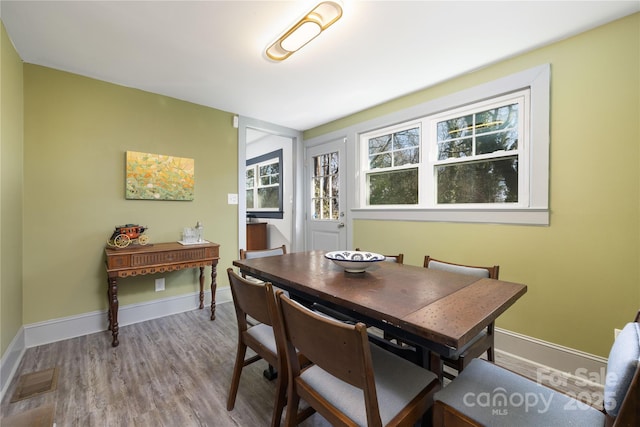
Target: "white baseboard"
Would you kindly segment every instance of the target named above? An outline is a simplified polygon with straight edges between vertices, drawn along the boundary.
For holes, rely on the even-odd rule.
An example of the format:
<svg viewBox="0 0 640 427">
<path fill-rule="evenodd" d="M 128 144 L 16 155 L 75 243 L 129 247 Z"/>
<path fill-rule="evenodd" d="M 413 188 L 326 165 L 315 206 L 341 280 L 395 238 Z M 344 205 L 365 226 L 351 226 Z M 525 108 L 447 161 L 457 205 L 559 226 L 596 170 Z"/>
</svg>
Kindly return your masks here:
<svg viewBox="0 0 640 427">
<path fill-rule="evenodd" d="M 540 366 L 542 375 L 561 375 L 598 386 L 603 386 L 605 378 L 607 359 L 584 352 L 506 330 L 495 327 L 495 348 L 497 352 L 507 353 L 512 356 Z M 556 371 L 551 373 L 544 371 Z"/>
<path fill-rule="evenodd" d="M 104 331 L 108 328 L 107 313 L 106 309 L 82 314 L 25 325 L 21 328 L 3 355 L 0 364 L 0 390 L 2 399 L 17 369 L 26 349 L 50 343 Z M 119 327 L 192 310 L 199 305 L 199 292 L 134 304 L 120 307 L 118 311 L 118 319 Z M 233 301 L 229 286 L 216 290 L 216 304 L 220 304 Z M 211 291 L 205 291 L 204 310 L 209 310 L 211 302 Z"/>
<path fill-rule="evenodd" d="M 21 327 L 7 348 L 0 361 L 0 401 L 3 400 L 4 396 L 26 350 L 25 341 L 25 332 L 24 327 Z"/>
<path fill-rule="evenodd" d="M 24 326 L 26 338 L 26 347 L 28 348 L 98 332 L 105 331 L 108 326 L 107 314 L 106 309 L 73 316 L 45 321 Z M 118 311 L 118 321 L 119 327 L 192 310 L 199 305 L 199 292 L 192 293 L 124 306 L 120 307 Z M 230 291 L 227 287 L 216 291 L 216 304 L 231 300 Z M 206 291 L 204 304 L 206 310 L 211 303 L 210 291 Z"/>
<path fill-rule="evenodd" d="M 495 328 L 495 350 L 540 366 L 544 370 L 549 370 L 599 385 L 603 384 L 607 360 L 601 357 L 499 328 Z M 0 364 L 0 389 L 2 398 L 27 348 L 103 331 L 107 328 L 107 311 L 96 311 L 88 313 L 26 325 L 20 330 L 2 357 Z M 119 325 L 123 326 L 192 310 L 198 305 L 199 293 L 195 293 L 124 306 L 119 309 Z M 230 288 L 226 287 L 216 291 L 216 304 L 232 301 Z M 205 311 L 210 306 L 210 292 L 205 292 Z"/>
</svg>

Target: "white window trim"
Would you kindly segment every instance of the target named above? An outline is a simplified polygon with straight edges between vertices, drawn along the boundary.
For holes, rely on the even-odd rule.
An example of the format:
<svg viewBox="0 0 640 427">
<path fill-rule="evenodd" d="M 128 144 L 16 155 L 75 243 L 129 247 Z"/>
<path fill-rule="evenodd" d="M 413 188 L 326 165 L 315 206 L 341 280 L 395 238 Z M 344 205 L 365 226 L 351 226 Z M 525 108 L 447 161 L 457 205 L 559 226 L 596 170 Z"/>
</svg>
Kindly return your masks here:
<svg viewBox="0 0 640 427">
<path fill-rule="evenodd" d="M 260 167 L 273 164 L 278 164 L 280 167 L 280 162 L 278 157 L 273 158 L 269 159 L 262 162 L 256 163 L 246 167 L 247 170 L 252 169 L 254 170 L 254 185 L 252 189 L 254 201 L 259 200 L 259 190 L 263 188 L 274 188 L 280 186 L 280 182 L 277 184 L 262 185 L 260 182 Z M 280 211 L 279 207 L 270 208 L 270 207 L 257 207 L 252 208 L 247 208 L 247 212 L 272 211 Z"/>
<path fill-rule="evenodd" d="M 426 207 L 437 209 L 499 209 L 503 210 L 514 209 L 525 209 L 529 207 L 529 198 L 530 178 L 527 161 L 530 153 L 529 128 L 530 106 L 530 96 L 526 88 L 512 93 L 477 102 L 472 105 L 451 110 L 425 118 L 425 126 L 430 134 L 426 138 L 429 151 L 425 153 L 427 159 L 422 163 L 425 167 L 425 175 L 421 182 L 427 183 L 421 187 L 421 200 L 425 200 Z M 507 102 L 518 102 L 520 106 L 520 118 L 518 124 L 518 133 L 524 137 L 519 138 L 517 150 L 506 151 L 501 154 L 495 153 L 475 155 L 473 159 L 495 159 L 501 156 L 508 157 L 517 155 L 519 159 L 518 186 L 518 202 L 509 203 L 465 204 L 437 204 L 437 185 L 435 175 L 435 166 L 444 164 L 459 163 L 464 160 L 458 158 L 443 160 L 437 160 L 438 152 L 435 124 L 447 117 L 469 114 Z"/>
<path fill-rule="evenodd" d="M 359 187 L 359 167 L 354 174 L 356 199 L 351 212 L 351 219 L 461 222 L 542 225 L 549 225 L 549 185 L 550 93 L 550 65 L 546 64 L 471 88 L 404 110 L 354 126 L 350 134 L 355 146 L 355 161 L 350 163 L 356 167 L 361 159 L 360 135 L 383 127 L 387 127 L 437 113 L 530 87 L 529 156 L 528 166 L 531 179 L 529 183 L 529 207 L 499 208 L 429 208 L 411 206 L 393 207 L 365 206 L 364 192 Z"/>
<path fill-rule="evenodd" d="M 282 148 L 272 152 L 266 153 L 251 159 L 246 160 L 245 171 L 243 181 L 246 184 L 246 171 L 250 169 L 254 169 L 254 186 L 252 190 L 254 197 L 254 205 L 259 198 L 257 193 L 260 188 L 278 187 L 279 195 L 279 208 L 256 207 L 250 208 L 246 206 L 246 193 L 247 189 L 245 184 L 244 203 L 247 215 L 260 218 L 269 218 L 282 219 L 284 213 L 283 208 L 283 157 Z M 266 165 L 273 164 L 278 162 L 280 171 L 279 183 L 265 186 L 259 184 L 259 167 Z"/>
<path fill-rule="evenodd" d="M 415 128 L 419 128 L 422 139 L 423 125 L 423 120 L 415 120 L 402 123 L 369 132 L 366 133 L 366 138 L 363 138 L 364 134 L 359 135 L 357 143 L 362 146 L 360 149 L 368 153 L 367 143 L 363 139 L 374 138 L 381 136 L 395 133 L 399 131 Z M 400 167 L 396 167 L 380 169 L 370 169 L 368 155 L 359 156 L 360 161 L 358 162 L 359 166 L 357 173 L 364 172 L 363 180 L 366 180 L 366 173 L 373 172 L 383 172 L 386 170 L 392 170 L 396 171 L 406 169 L 418 168 L 420 174 L 422 170 L 420 163 L 423 159 L 422 144 L 420 142 L 420 161 L 416 164 L 406 164 Z M 368 208 L 379 208 L 387 210 L 392 209 L 403 209 L 407 207 L 414 207 L 414 205 L 373 205 L 375 206 L 366 205 L 366 202 L 369 198 L 369 189 L 368 185 L 360 185 L 359 190 L 360 196 L 357 198 Z M 422 178 L 419 175 L 419 180 Z"/>
</svg>

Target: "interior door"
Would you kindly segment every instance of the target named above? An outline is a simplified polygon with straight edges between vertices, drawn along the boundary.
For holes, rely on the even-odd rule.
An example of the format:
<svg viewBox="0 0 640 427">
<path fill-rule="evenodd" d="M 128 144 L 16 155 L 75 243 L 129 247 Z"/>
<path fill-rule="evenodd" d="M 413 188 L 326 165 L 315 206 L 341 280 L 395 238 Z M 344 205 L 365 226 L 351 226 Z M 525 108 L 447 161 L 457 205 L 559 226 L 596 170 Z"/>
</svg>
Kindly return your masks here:
<svg viewBox="0 0 640 427">
<path fill-rule="evenodd" d="M 306 241 L 308 250 L 321 250 L 330 251 L 347 249 L 347 230 L 345 218 L 346 198 L 344 181 L 345 139 L 339 139 L 331 142 L 308 148 L 306 154 L 305 164 L 306 168 L 306 202 L 307 206 L 306 225 Z"/>
</svg>

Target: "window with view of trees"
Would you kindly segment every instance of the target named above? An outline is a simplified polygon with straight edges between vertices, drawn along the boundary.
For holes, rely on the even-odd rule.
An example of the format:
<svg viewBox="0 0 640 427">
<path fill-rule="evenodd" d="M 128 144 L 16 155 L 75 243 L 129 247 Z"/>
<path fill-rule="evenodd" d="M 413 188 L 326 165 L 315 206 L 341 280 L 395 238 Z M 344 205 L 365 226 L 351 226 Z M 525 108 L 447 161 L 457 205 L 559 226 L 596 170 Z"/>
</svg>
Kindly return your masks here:
<svg viewBox="0 0 640 427">
<path fill-rule="evenodd" d="M 527 135 L 529 90 L 522 91 L 443 112 L 389 128 L 361 135 L 361 148 L 363 169 L 362 182 L 367 206 L 404 205 L 429 208 L 465 206 L 476 205 L 493 207 L 523 205 L 527 202 L 527 169 L 521 166 L 527 164 Z"/>
<path fill-rule="evenodd" d="M 351 146 L 356 172 L 345 174 L 355 190 L 353 205 L 349 209 L 351 219 L 414 221 L 432 221 L 548 225 L 550 217 L 549 204 L 550 92 L 551 64 L 544 64 L 439 97 L 353 125 L 345 130 L 355 143 Z"/>
<path fill-rule="evenodd" d="M 247 161 L 246 174 L 246 206 L 247 214 L 254 217 L 267 218 L 282 218 L 282 190 L 281 181 L 282 149 L 254 158 Z"/>
<path fill-rule="evenodd" d="M 315 220 L 337 220 L 339 216 L 339 156 L 338 152 L 334 152 L 313 157 L 312 196 L 311 200 L 312 218 Z"/>
<path fill-rule="evenodd" d="M 374 136 L 368 139 L 368 170 L 366 176 L 369 192 L 369 204 L 373 205 L 406 204 L 418 204 L 418 165 L 420 161 L 420 127 L 413 127 L 395 132 Z"/>
<path fill-rule="evenodd" d="M 436 118 L 431 121 L 435 132 L 436 159 L 433 163 L 436 185 L 436 204 L 486 204 L 517 203 L 519 199 L 519 184 L 522 179 L 527 179 L 519 174 L 520 157 L 524 155 L 519 142 L 525 134 L 522 130 L 524 123 L 521 112 L 525 110 L 525 92 L 514 96 L 481 105 Z"/>
</svg>

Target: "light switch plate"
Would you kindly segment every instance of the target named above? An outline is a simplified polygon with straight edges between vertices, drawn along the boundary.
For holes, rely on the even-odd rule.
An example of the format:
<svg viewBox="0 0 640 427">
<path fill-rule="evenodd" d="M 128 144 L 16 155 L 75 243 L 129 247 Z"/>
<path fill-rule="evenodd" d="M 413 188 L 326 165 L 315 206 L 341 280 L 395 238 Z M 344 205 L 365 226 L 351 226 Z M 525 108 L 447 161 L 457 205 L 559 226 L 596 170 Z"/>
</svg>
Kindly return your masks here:
<svg viewBox="0 0 640 427">
<path fill-rule="evenodd" d="M 233 205 L 237 205 L 238 203 L 238 194 L 228 194 L 228 204 Z"/>
</svg>

